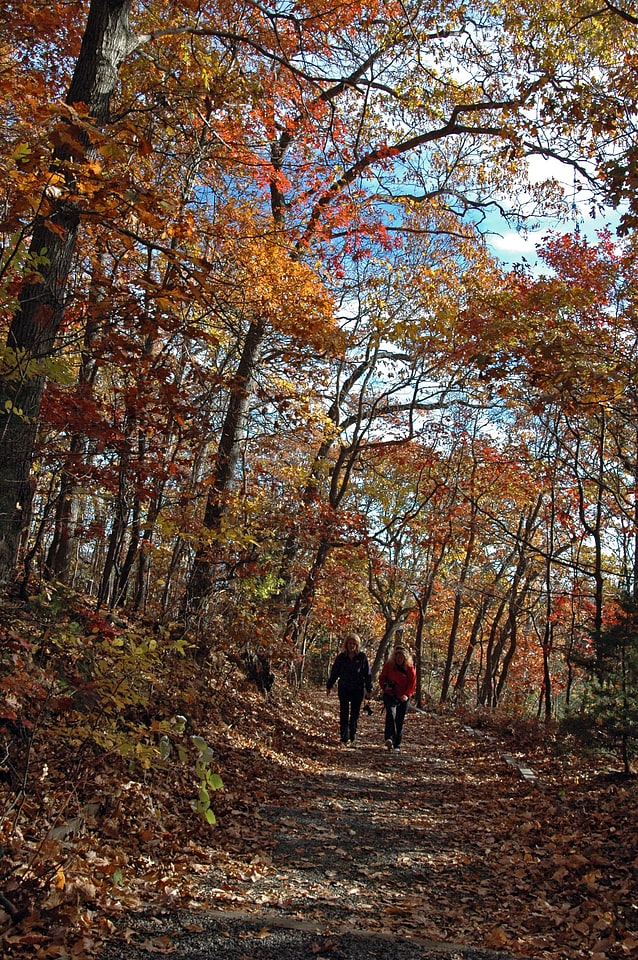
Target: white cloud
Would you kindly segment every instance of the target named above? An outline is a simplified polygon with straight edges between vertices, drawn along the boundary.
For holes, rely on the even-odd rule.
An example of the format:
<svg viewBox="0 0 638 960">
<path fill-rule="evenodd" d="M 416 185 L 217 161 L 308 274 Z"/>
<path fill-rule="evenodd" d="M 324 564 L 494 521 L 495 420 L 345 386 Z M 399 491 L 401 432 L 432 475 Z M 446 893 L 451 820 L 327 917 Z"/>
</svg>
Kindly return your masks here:
<svg viewBox="0 0 638 960">
<path fill-rule="evenodd" d="M 598 209 L 593 201 L 592 187 L 575 174 L 571 166 L 556 159 L 533 156 L 528 159 L 528 173 L 530 188 L 552 179 L 563 189 L 569 209 L 562 218 L 549 216 L 536 218 L 533 230 L 513 230 L 503 217 L 492 215 L 486 219 L 486 241 L 495 256 L 508 267 L 524 259 L 534 272 L 542 268 L 537 255 L 537 248 L 551 232 L 566 233 L 578 229 L 583 237 L 592 243 L 596 243 L 598 232 L 607 225 L 613 230 L 618 225 L 620 213 L 609 208 Z M 531 198 L 523 193 L 519 199 L 522 205 Z M 539 230 L 539 223 L 543 224 Z"/>
<path fill-rule="evenodd" d="M 530 184 L 536 184 L 541 183 L 547 180 L 555 180 L 565 187 L 573 187 L 573 168 L 569 165 L 562 162 L 554 158 L 544 158 L 540 156 L 533 156 L 528 159 L 528 176 Z"/>
<path fill-rule="evenodd" d="M 508 231 L 500 235 L 492 235 L 489 239 L 489 245 L 501 256 L 505 254 L 510 255 L 531 253 L 535 253 L 536 247 L 544 235 L 544 232 L 538 231 L 531 232 L 527 234 L 522 234 L 515 231 Z"/>
</svg>

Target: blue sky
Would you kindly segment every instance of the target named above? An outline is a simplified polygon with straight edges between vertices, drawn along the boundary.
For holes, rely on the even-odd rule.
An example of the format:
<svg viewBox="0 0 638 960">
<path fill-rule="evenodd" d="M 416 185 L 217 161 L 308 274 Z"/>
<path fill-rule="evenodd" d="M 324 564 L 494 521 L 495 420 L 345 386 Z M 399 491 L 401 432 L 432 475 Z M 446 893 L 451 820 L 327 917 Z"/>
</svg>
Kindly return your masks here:
<svg viewBox="0 0 638 960">
<path fill-rule="evenodd" d="M 619 213 L 610 208 L 593 217 L 587 195 L 584 190 L 582 195 L 571 209 L 569 217 L 563 220 L 548 218 L 541 228 L 527 232 L 514 230 L 504 221 L 494 216 L 489 223 L 491 234 L 487 239 L 488 245 L 494 254 L 508 267 L 525 260 L 532 268 L 537 264 L 536 249 L 548 232 L 572 232 L 577 224 L 581 235 L 594 242 L 598 232 L 606 227 L 615 230 L 619 220 Z M 536 158 L 530 164 L 530 183 L 536 183 L 548 178 L 552 178 L 565 185 L 565 189 L 568 194 L 573 190 L 573 175 L 571 169 L 557 161 Z"/>
</svg>

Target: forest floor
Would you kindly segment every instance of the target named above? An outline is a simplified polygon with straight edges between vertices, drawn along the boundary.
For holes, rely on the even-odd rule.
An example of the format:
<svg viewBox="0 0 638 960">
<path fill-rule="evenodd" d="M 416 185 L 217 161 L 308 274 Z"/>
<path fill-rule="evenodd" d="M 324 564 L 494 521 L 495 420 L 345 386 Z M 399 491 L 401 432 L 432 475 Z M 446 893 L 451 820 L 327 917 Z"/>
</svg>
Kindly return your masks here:
<svg viewBox="0 0 638 960">
<path fill-rule="evenodd" d="M 143 960 L 164 954 L 176 960 L 301 960 L 324 955 L 331 960 L 465 958 L 541 957 L 562 960 L 637 956 L 638 946 L 638 785 L 597 763 L 589 762 L 514 728 L 480 730 L 447 714 L 411 712 L 407 715 L 402 753 L 394 754 L 382 747 L 383 710 L 376 701 L 372 717 L 362 714 L 357 749 L 344 749 L 337 743 L 337 700 L 316 689 L 295 693 L 280 691 L 263 704 L 255 697 L 236 701 L 218 743 L 225 788 L 212 796 L 218 822 L 208 841 L 185 837 L 166 854 L 163 871 L 149 871 L 149 888 L 122 902 L 102 949 L 103 960 Z"/>
<path fill-rule="evenodd" d="M 180 657 L 170 666 L 182 672 L 151 687 L 154 699 L 135 705 L 131 693 L 112 721 L 135 737 L 133 754 L 96 743 L 102 712 L 87 726 L 78 707 L 92 708 L 86 696 L 65 722 L 65 702 L 30 728 L 6 720 L 1 739 L 14 768 L 25 771 L 16 786 L 5 765 L 0 782 L 0 955 L 7 960 L 150 960 L 164 954 L 175 960 L 389 960 L 507 960 L 531 957 L 546 960 L 607 960 L 638 955 L 638 780 L 621 777 L 612 761 L 536 725 L 493 715 L 461 715 L 434 710 L 407 713 L 402 753 L 390 753 L 383 747 L 383 707 L 374 700 L 372 716 L 362 715 L 356 750 L 338 745 L 338 701 L 320 688 L 291 689 L 279 682 L 265 699 L 234 665 L 204 673 Z M 209 770 L 224 782 L 209 798 L 218 822 L 212 826 L 192 808 L 202 778 L 193 762 L 204 748 Z M 168 730 L 172 747 L 166 756 L 159 750 Z M 174 724 L 180 712 L 189 718 L 182 732 Z"/>
</svg>

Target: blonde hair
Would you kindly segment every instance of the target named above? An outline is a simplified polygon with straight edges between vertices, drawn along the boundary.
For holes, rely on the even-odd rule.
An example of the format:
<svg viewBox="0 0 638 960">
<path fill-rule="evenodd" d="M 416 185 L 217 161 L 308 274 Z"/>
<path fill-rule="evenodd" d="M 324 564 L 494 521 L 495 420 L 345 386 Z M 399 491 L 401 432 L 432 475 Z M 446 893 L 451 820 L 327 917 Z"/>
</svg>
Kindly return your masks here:
<svg viewBox="0 0 638 960">
<path fill-rule="evenodd" d="M 361 641 L 359 636 L 355 633 L 349 633 L 344 637 L 342 649 L 345 652 L 347 652 L 347 648 L 349 641 L 355 641 L 356 643 L 357 653 L 361 648 Z"/>
<path fill-rule="evenodd" d="M 403 644 L 398 644 L 394 649 L 390 657 L 390 660 L 393 665 L 396 665 L 396 661 L 395 659 L 397 652 L 403 653 L 404 661 L 405 665 L 409 666 L 413 666 L 413 661 L 410 653 L 407 648 L 402 645 Z"/>
</svg>

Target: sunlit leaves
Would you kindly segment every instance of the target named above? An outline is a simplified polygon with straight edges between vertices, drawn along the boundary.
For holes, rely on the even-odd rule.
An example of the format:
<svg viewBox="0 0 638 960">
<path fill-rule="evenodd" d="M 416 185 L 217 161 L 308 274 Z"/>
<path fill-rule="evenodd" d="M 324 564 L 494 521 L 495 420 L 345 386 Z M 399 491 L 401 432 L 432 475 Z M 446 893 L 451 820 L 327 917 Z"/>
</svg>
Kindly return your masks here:
<svg viewBox="0 0 638 960">
<path fill-rule="evenodd" d="M 499 291 L 481 300 L 477 297 L 468 314 L 477 365 L 486 375 L 523 376 L 545 399 L 551 395 L 567 405 L 578 404 L 614 403 L 624 386 L 630 385 L 635 369 L 635 330 L 631 312 L 633 299 L 633 250 L 614 247 L 608 234 L 604 234 L 596 246 L 577 235 L 550 237 L 540 252 L 553 273 L 537 278 L 513 272 Z"/>
</svg>

